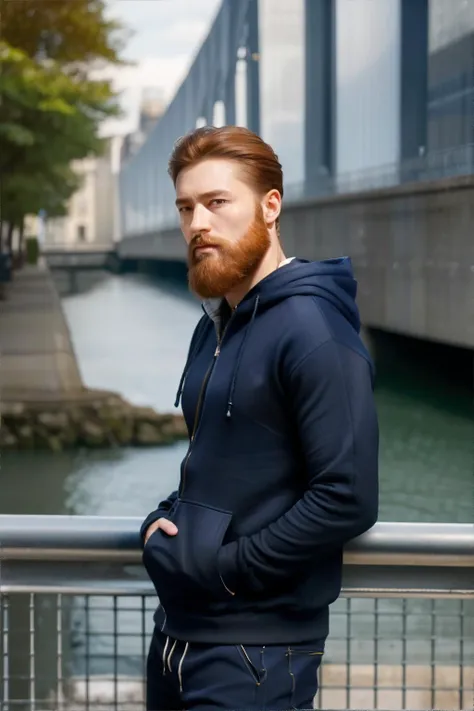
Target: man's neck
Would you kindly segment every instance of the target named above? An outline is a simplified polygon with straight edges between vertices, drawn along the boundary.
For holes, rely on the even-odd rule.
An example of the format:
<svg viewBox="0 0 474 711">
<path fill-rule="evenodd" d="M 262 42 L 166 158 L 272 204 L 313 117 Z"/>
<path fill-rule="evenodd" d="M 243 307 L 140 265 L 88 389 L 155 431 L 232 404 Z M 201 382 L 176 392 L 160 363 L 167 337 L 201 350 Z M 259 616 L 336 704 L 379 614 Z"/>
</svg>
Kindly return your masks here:
<svg viewBox="0 0 474 711">
<path fill-rule="evenodd" d="M 248 279 L 243 282 L 234 290 L 225 296 L 226 300 L 233 310 L 251 289 L 258 283 L 271 273 L 280 267 L 281 263 L 285 261 L 286 257 L 279 242 L 270 248 L 257 269 Z"/>
</svg>

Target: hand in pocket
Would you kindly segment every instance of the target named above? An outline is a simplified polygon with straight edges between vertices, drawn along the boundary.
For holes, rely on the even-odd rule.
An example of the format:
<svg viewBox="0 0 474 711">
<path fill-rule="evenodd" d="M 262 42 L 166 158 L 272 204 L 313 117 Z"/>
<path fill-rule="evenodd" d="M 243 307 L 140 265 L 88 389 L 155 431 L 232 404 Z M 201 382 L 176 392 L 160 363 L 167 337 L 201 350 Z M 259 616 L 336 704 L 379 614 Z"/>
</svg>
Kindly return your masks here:
<svg viewBox="0 0 474 711">
<path fill-rule="evenodd" d="M 147 529 L 145 536 L 144 543 L 145 545 L 152 534 L 157 530 L 161 530 L 165 533 L 170 536 L 174 536 L 178 533 L 178 529 L 174 523 L 167 519 L 162 517 L 156 521 L 151 524 Z"/>
</svg>

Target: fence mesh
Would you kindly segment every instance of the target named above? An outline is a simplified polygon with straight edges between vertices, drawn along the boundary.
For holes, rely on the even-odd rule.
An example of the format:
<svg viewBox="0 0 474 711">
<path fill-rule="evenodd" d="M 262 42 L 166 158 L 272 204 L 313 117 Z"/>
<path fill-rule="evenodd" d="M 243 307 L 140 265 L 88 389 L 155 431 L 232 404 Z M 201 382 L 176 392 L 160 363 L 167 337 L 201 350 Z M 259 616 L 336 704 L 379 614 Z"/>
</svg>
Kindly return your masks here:
<svg viewBox="0 0 474 711">
<path fill-rule="evenodd" d="M 156 601 L 152 596 L 105 596 L 33 594 L 6 594 L 1 597 L 1 711 L 98 711 L 102 710 L 141 711 L 144 707 L 144 675 Z M 319 677 L 320 689 L 315 700 L 315 709 L 417 709 L 470 710 L 473 706 L 474 667 L 474 600 L 437 599 L 341 598 L 331 608 L 331 631 Z"/>
</svg>

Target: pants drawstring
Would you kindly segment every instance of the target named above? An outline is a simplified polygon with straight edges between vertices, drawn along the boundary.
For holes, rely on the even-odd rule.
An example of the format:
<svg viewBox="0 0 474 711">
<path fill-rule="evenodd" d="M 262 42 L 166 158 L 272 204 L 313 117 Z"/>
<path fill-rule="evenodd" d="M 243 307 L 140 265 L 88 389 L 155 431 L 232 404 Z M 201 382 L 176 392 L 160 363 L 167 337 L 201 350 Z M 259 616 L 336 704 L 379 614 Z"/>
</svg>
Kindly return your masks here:
<svg viewBox="0 0 474 711">
<path fill-rule="evenodd" d="M 169 671 L 172 672 L 171 663 L 172 656 L 176 646 L 177 642 L 177 640 L 175 640 L 170 651 L 168 658 L 168 663 L 167 661 Z"/>
<path fill-rule="evenodd" d="M 163 676 L 167 675 L 166 674 L 166 667 L 168 667 L 169 671 L 172 672 L 172 668 L 171 663 L 173 654 L 177 644 L 177 640 L 175 640 L 169 652 L 168 657 L 166 657 L 168 648 L 170 641 L 169 635 L 167 636 L 164 648 L 162 660 L 163 670 Z M 177 671 L 180 691 L 181 693 L 183 689 L 182 676 L 182 669 L 184 660 L 189 648 L 189 642 L 186 642 L 184 649 L 178 664 L 178 671 Z"/>
<path fill-rule="evenodd" d="M 164 648 L 163 655 L 162 663 L 163 669 L 163 677 L 166 673 L 166 653 L 169 642 L 169 636 L 167 636 Z"/>
<path fill-rule="evenodd" d="M 184 691 L 183 690 L 182 679 L 182 668 L 184 660 L 185 657 L 189 647 L 189 642 L 186 642 L 186 644 L 178 666 L 178 676 L 180 692 Z"/>
</svg>

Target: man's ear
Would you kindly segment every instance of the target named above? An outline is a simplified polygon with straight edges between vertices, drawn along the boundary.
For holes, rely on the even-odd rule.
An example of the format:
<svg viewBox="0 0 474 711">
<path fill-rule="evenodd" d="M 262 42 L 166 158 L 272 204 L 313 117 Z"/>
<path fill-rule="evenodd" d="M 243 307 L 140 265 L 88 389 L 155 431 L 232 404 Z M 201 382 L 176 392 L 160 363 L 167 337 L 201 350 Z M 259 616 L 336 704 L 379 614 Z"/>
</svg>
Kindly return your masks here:
<svg viewBox="0 0 474 711">
<path fill-rule="evenodd" d="M 280 215 L 281 211 L 281 196 L 278 190 L 275 189 L 268 192 L 264 197 L 261 204 L 262 208 L 263 217 L 268 227 L 273 226 Z"/>
</svg>

